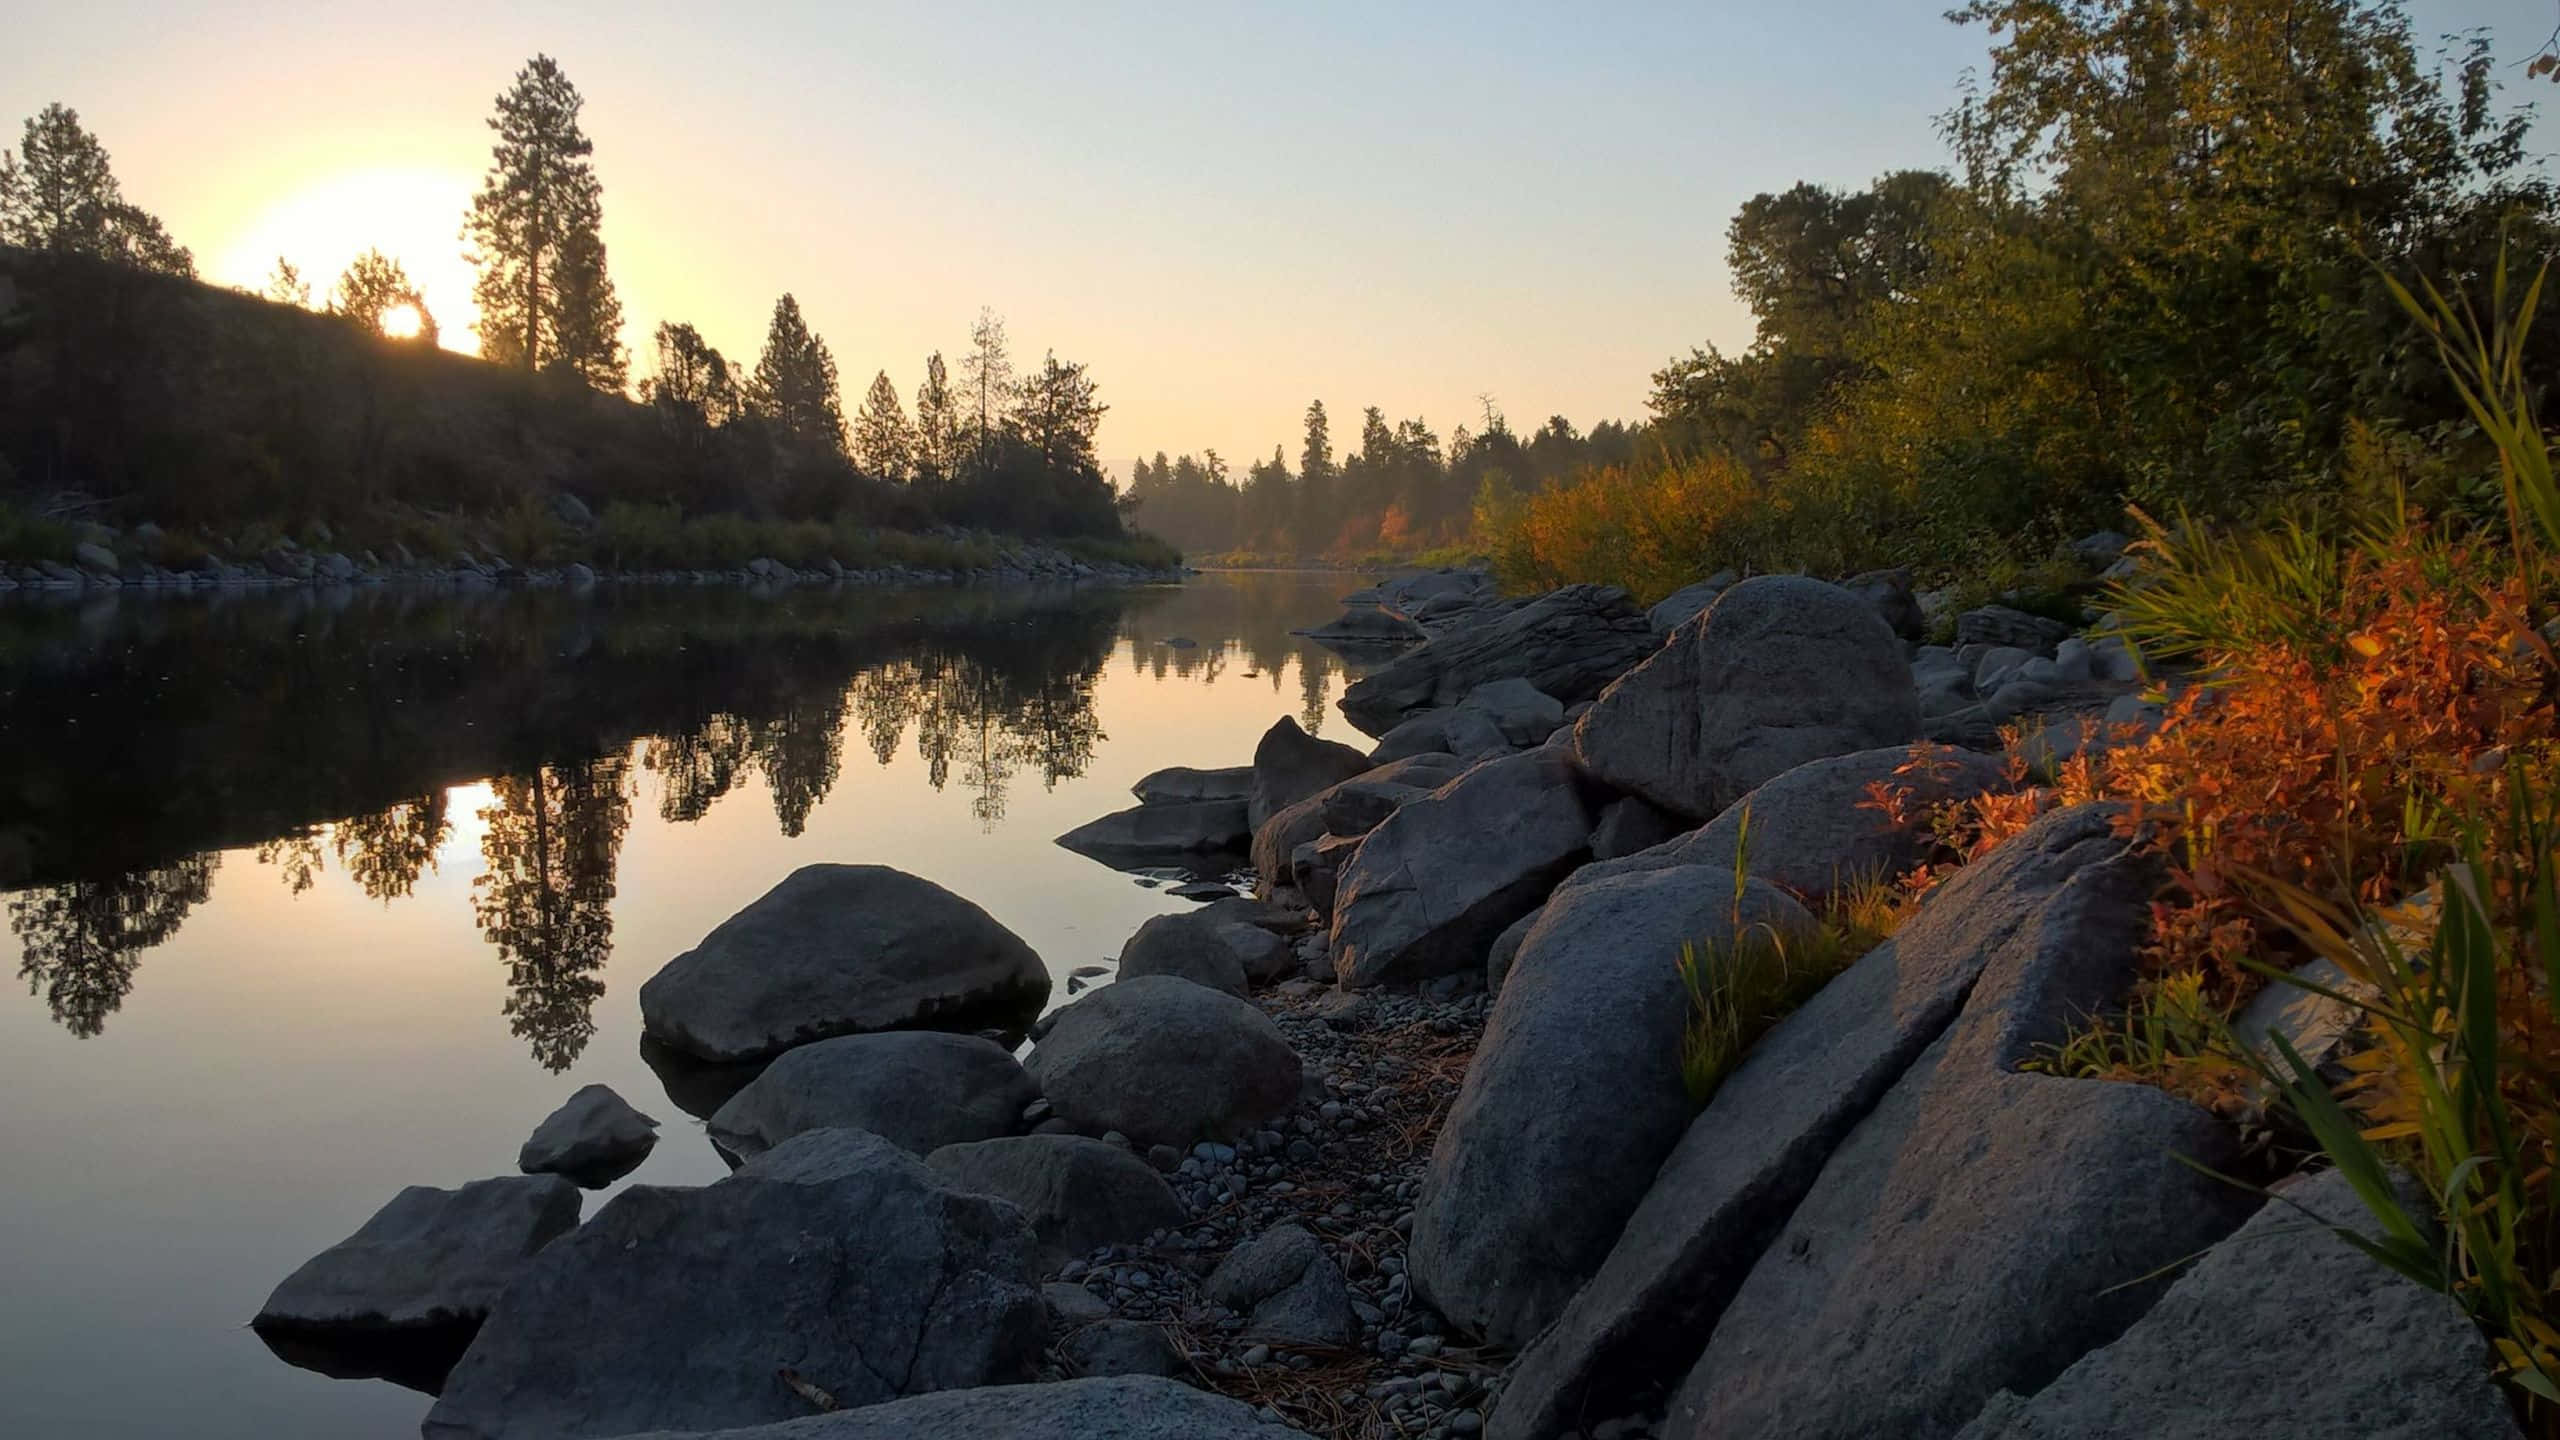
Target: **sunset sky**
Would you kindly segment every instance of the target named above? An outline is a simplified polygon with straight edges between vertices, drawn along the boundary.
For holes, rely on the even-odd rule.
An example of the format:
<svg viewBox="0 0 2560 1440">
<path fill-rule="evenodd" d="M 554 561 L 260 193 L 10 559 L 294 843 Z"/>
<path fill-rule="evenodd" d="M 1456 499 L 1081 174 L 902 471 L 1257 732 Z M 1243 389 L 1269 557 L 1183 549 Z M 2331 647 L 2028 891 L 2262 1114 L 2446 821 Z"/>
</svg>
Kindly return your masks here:
<svg viewBox="0 0 2560 1440">
<path fill-rule="evenodd" d="M 789 4 L 746 7 L 449 3 L 396 9 L 277 0 L 255 5 L 92 2 L 14 14 L 0 63 L 8 126 L 52 99 L 71 104 L 110 149 L 128 197 L 160 215 L 210 280 L 258 287 L 282 253 L 321 289 L 367 244 L 403 260 L 455 345 L 469 346 L 469 279 L 456 231 L 487 157 L 490 101 L 534 51 L 552 53 L 583 92 L 636 377 L 657 321 L 689 320 L 732 357 L 751 364 L 775 296 L 792 290 L 837 357 L 850 410 L 880 368 L 910 400 L 928 350 L 957 351 L 981 304 L 1005 315 L 1019 359 L 1050 349 L 1091 366 L 1111 407 L 1100 449 L 1115 474 L 1139 451 L 1219 449 L 1238 466 L 1295 435 L 1307 399 L 1325 398 L 1343 439 L 1364 403 L 1427 418 L 1444 437 L 1489 394 L 1523 427 L 1559 411 L 1580 424 L 1641 415 L 1649 372 L 1693 343 L 1744 344 L 1749 320 L 1728 294 L 1721 232 L 1742 199 L 1805 178 L 1843 186 L 1944 157 L 1931 123 L 1987 48 L 1984 34 L 1945 23 L 1941 0 L 1595 6 Z M 2486 25 L 2519 62 L 2552 30 L 2553 0 L 2415 4 L 2421 34 Z M 2509 71 L 2510 98 L 2560 94 Z"/>
</svg>

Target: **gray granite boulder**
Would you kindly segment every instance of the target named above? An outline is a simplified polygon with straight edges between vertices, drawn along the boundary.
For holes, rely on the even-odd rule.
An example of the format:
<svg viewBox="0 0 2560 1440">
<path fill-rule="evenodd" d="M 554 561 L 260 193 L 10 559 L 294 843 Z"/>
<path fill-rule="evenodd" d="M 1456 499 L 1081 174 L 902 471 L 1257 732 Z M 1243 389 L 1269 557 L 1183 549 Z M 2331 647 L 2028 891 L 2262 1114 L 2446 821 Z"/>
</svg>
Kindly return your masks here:
<svg viewBox="0 0 2560 1440">
<path fill-rule="evenodd" d="M 1902 646 L 1871 605 L 1839 588 L 1801 577 L 1767 576 L 1742 582 L 1723 594 L 1716 605 L 1672 635 L 1657 653 L 1611 686 L 1577 724 L 1573 748 L 1582 767 L 1601 781 L 1683 815 L 1710 819 L 1751 789 L 1806 761 L 1914 740 L 1920 732 L 1918 701 Z"/>
<path fill-rule="evenodd" d="M 1663 1389 L 1691 1368 L 1721 1312 L 1846 1135 L 1952 1021 L 1987 965 L 2022 970 L 2037 954 L 2087 946 L 2123 948 L 2121 897 L 2146 874 L 2099 807 L 2060 812 L 1951 877 L 1895 934 L 1768 1032 L 1682 1134 L 1596 1274 L 1522 1356 L 1489 1427 L 1496 1440 L 1529 1440 L 1660 1407 Z"/>
<path fill-rule="evenodd" d="M 581 1088 L 539 1124 L 520 1150 L 517 1166 L 526 1174 L 554 1173 L 565 1176 L 586 1188 L 600 1188 L 636 1169 L 657 1143 L 657 1121 L 633 1108 L 607 1085 L 593 1084 Z"/>
<path fill-rule="evenodd" d="M 1149 1164 L 1117 1146 L 1080 1135 L 1036 1134 L 948 1145 L 929 1154 L 926 1164 L 956 1188 L 1002 1198 L 1022 1211 L 1033 1227 L 1044 1271 L 1083 1258 L 1102 1245 L 1141 1243 L 1151 1232 L 1181 1226 L 1187 1217 L 1164 1179 Z"/>
<path fill-rule="evenodd" d="M 2492 1357 L 2482 1335 L 2456 1301 L 2393 1272 L 2340 1239 L 2333 1226 L 2379 1240 L 2381 1228 L 2340 1174 L 2332 1171 L 2288 1187 L 2239 1230 L 2206 1253 L 2120 1338 L 2078 1360 L 2030 1398 L 2003 1391 L 1961 1433 L 1960 1440 L 2319 1440 L 2512 1440 L 2522 1432 L 2492 1376 Z"/>
<path fill-rule="evenodd" d="M 1176 913 L 1150 918 L 1133 934 L 1118 956 L 1117 977 L 1124 980 L 1151 975 L 1171 975 L 1241 998 L 1248 996 L 1250 984 L 1242 956 L 1227 940 L 1224 927 L 1207 921 L 1196 913 Z M 1237 931 L 1286 946 L 1275 938 L 1250 926 L 1237 926 Z"/>
<path fill-rule="evenodd" d="M 1091 1134 L 1118 1131 L 1141 1145 L 1165 1144 L 1184 1149 L 1201 1140 L 1231 1140 L 1286 1110 L 1299 1096 L 1301 1062 L 1269 1017 L 1251 1003 L 1172 976 L 1149 976 L 1105 986 L 1055 1013 L 1052 1026 L 1032 1051 L 1026 1067 L 1059 1116 Z"/>
<path fill-rule="evenodd" d="M 661 1432 L 629 1440 L 1283 1440 L 1303 1432 L 1260 1419 L 1252 1406 L 1169 1379 L 1150 1376 L 1117 1376 L 950 1391 L 745 1429 L 683 1435 Z"/>
<path fill-rule="evenodd" d="M 1202 1288 L 1210 1299 L 1245 1318 L 1244 1334 L 1265 1341 L 1344 1347 L 1358 1338 L 1359 1326 L 1342 1272 L 1310 1232 L 1295 1224 L 1279 1225 L 1230 1253 L 1211 1274 Z"/>
<path fill-rule="evenodd" d="M 1039 1093 L 1022 1067 L 1004 1047 L 981 1037 L 929 1031 L 903 1031 L 835 1038 L 787 1051 L 713 1114 L 707 1127 L 714 1142 L 734 1156 L 749 1159 L 805 1131 L 841 1128 L 869 1131 L 919 1156 L 950 1144 L 1020 1133 L 1022 1111 Z"/>
<path fill-rule="evenodd" d="M 1108 1318 L 1078 1327 L 1059 1343 L 1058 1352 L 1065 1367 L 1073 1376 L 1086 1377 L 1139 1375 L 1172 1377 L 1184 1374 L 1187 1359 L 1167 1334 L 1163 1326 L 1142 1321 Z"/>
<path fill-rule="evenodd" d="M 1261 827 L 1272 815 L 1374 767 L 1365 752 L 1308 735 L 1292 717 L 1283 717 L 1264 733 L 1255 750 L 1247 813 L 1248 835 Z"/>
<path fill-rule="evenodd" d="M 1604 861 L 1631 855 L 1679 837 L 1695 828 L 1690 820 L 1661 809 L 1639 796 L 1625 796 L 1602 808 L 1590 842 L 1593 859 Z"/>
<path fill-rule="evenodd" d="M 1783 1433 L 1809 1440 L 1952 1435 L 1999 1390 L 2037 1391 L 2082 1354 L 2119 1334 L 2161 1294 L 2159 1275 L 2227 1233 L 2247 1214 L 2246 1194 L 2180 1160 L 2230 1172 L 2238 1147 L 2227 1127 L 2200 1108 L 2150 1087 L 2018 1071 L 2039 1045 L 2057 1043 L 2080 1017 L 2116 1002 L 2131 977 L 2154 881 L 2146 865 L 2112 863 L 2079 868 L 2038 911 L 2024 938 L 1997 947 L 1957 1018 L 1849 1133 L 1742 1283 L 1666 1413 L 1666 1437 Z M 2078 826 L 2081 812 L 2062 812 L 2042 824 Z"/>
<path fill-rule="evenodd" d="M 1706 579 L 1683 587 L 1655 604 L 1647 613 L 1648 628 L 1658 637 L 1666 636 L 1710 607 L 1723 592 L 1739 581 L 1740 577 L 1735 571 L 1724 570 Z"/>
<path fill-rule="evenodd" d="M 1339 875 L 1330 941 L 1337 969 L 1346 988 L 1417 981 L 1480 968 L 1493 937 L 1541 901 L 1557 880 L 1585 856 L 1597 812 L 1586 786 L 1565 754 L 1543 749 L 1483 764 L 1429 796 L 1404 806 L 1369 833 Z"/>
<path fill-rule="evenodd" d="M 1543 742 L 1564 720 L 1564 705 L 1521 677 L 1508 677 L 1477 686 L 1459 703 L 1458 710 L 1483 715 L 1513 747 L 1524 748 Z"/>
<path fill-rule="evenodd" d="M 1866 571 L 1841 582 L 1841 588 L 1867 601 L 1898 637 L 1913 641 L 1921 640 L 1926 630 L 1926 619 L 1913 590 L 1911 572 L 1904 567 Z"/>
<path fill-rule="evenodd" d="M 1455 1102 L 1433 1146 L 1407 1256 L 1418 1291 L 1457 1327 L 1508 1348 L 1525 1344 L 1553 1319 L 1601 1263 L 1695 1112 L 1682 1074 L 1682 1046 L 1692 1001 L 1679 967 L 1683 944 L 1725 941 L 1753 926 L 1801 936 L 1814 922 L 1798 904 L 1764 883 L 1749 881 L 1738 896 L 1731 871 L 1678 866 L 1575 887 L 1552 900 L 1522 942 Z"/>
<path fill-rule="evenodd" d="M 1960 645 L 1980 644 L 2017 647 L 2038 655 L 2049 655 L 2076 627 L 2059 620 L 2001 605 L 1990 605 L 1967 611 L 1957 617 L 1957 638 Z"/>
<path fill-rule="evenodd" d="M 1272 815 L 1256 832 L 1251 854 L 1259 889 L 1266 895 L 1288 881 L 1297 848 L 1328 835 L 1327 806 L 1333 791 L 1329 788 Z M 1468 764 L 1452 754 L 1434 751 L 1407 756 L 1375 766 L 1342 783 L 1346 785 L 1390 785 L 1428 792 L 1448 783 L 1466 770 Z M 1402 790 L 1377 794 L 1403 794 Z"/>
<path fill-rule="evenodd" d="M 1244 801 L 1250 796 L 1252 768 L 1247 765 L 1209 769 L 1175 766 L 1152 772 L 1132 785 L 1132 794 L 1143 804 L 1157 806 L 1212 801 Z"/>
<path fill-rule="evenodd" d="M 1338 703 L 1342 714 L 1364 733 L 1381 737 L 1415 713 L 1455 705 L 1481 684 L 1518 676 L 1565 705 L 1591 698 L 1653 648 L 1653 636 L 1622 590 L 1596 585 L 1575 585 L 1560 589 L 1486 623 L 1444 633 L 1349 686 Z"/>
<path fill-rule="evenodd" d="M 1962 801 L 2010 785 L 1999 757 L 1945 748 L 1896 745 L 1809 761 L 1761 784 L 1678 848 L 1683 862 L 1744 868 L 1816 905 L 1837 890 L 1872 881 L 1892 882 L 1929 857 L 1935 841 L 1924 827 L 1928 807 Z M 1887 786 L 1908 809 L 1905 820 L 1871 804 L 1871 786 Z"/>
<path fill-rule="evenodd" d="M 1025 1022 L 1038 1011 L 1051 989 L 1048 973 L 1031 948 L 976 905 L 926 880 L 884 866 L 823 864 L 803 867 L 658 971 L 638 992 L 645 1032 L 663 1044 L 700 1059 L 727 1062 L 766 1058 L 794 1046 L 833 1036 L 930 1024 L 973 1029 L 978 1022 Z"/>
<path fill-rule="evenodd" d="M 1411 716 L 1387 731 L 1370 753 L 1373 764 L 1381 765 L 1421 753 L 1443 752 L 1471 761 L 1507 753 L 1518 747 L 1493 716 L 1482 710 L 1461 705 L 1424 711 Z"/>
<path fill-rule="evenodd" d="M 1349 606 L 1337 619 L 1304 632 L 1306 637 L 1333 648 L 1365 654 L 1409 647 L 1422 641 L 1426 634 L 1422 626 L 1399 615 L 1391 614 L 1373 604 Z"/>
<path fill-rule="evenodd" d="M 424 1186 L 405 1187 L 351 1235 L 305 1262 L 274 1289 L 252 1322 L 262 1332 L 333 1332 L 426 1329 L 479 1323 L 529 1258 L 577 1225 L 581 1202 L 579 1187 L 562 1177 L 544 1175 L 488 1178 L 450 1190 Z"/>
<path fill-rule="evenodd" d="M 1347 837 L 1363 837 L 1400 807 L 1431 792 L 1427 787 L 1390 781 L 1362 779 L 1349 780 L 1326 791 L 1323 798 L 1323 812 L 1326 834 Z"/>
<path fill-rule="evenodd" d="M 1101 816 L 1054 838 L 1057 845 L 1111 865 L 1242 849 L 1251 838 L 1247 801 L 1222 798 L 1183 802 L 1148 802 Z"/>
<path fill-rule="evenodd" d="M 1004 1202 L 950 1188 L 914 1157 L 866 1131 L 835 1130 L 804 1133 L 718 1183 L 698 1188 L 631 1186 L 520 1272 L 452 1374 L 422 1428 L 428 1440 L 573 1440 L 663 1429 L 719 1429 L 806 1417 L 811 1403 L 779 1377 L 785 1368 L 847 1410 L 930 1391 L 1017 1382 L 1033 1373 L 1045 1338 L 1046 1312 L 1031 1275 L 1033 1237 L 1020 1212 Z"/>
</svg>

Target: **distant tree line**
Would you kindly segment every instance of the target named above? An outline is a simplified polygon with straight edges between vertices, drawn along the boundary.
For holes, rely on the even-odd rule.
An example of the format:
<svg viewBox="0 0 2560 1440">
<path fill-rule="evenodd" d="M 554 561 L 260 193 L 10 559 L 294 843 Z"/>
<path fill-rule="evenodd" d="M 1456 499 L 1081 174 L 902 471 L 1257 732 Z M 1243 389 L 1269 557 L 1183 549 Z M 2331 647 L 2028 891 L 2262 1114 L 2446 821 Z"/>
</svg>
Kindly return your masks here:
<svg viewBox="0 0 2560 1440">
<path fill-rule="evenodd" d="M 1353 556 L 1382 551 L 1404 553 L 1466 539 L 1477 511 L 1562 481 L 1587 467 L 1629 463 L 1644 439 L 1644 428 L 1605 420 L 1585 434 L 1559 414 L 1524 439 L 1488 399 L 1476 430 L 1460 424 L 1444 442 L 1423 418 L 1390 424 L 1379 407 L 1365 408 L 1357 441 L 1337 458 L 1328 411 L 1319 399 L 1307 408 L 1294 470 L 1282 445 L 1237 477 L 1217 450 L 1171 458 L 1161 451 L 1132 464 L 1127 496 L 1139 523 L 1190 551 Z"/>
</svg>

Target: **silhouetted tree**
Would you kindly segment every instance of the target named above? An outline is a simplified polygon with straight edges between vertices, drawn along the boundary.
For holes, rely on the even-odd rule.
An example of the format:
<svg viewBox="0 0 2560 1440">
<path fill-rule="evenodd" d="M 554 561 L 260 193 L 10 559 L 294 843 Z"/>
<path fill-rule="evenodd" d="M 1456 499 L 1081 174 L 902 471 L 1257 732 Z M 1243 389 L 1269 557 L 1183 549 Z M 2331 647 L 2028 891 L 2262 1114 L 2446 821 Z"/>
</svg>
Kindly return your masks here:
<svg viewBox="0 0 2560 1440">
<path fill-rule="evenodd" d="M 287 259 L 280 256 L 263 292 L 263 297 L 276 303 L 308 309 L 312 302 L 312 293 L 310 285 Z"/>
<path fill-rule="evenodd" d="M 404 307 L 415 311 L 420 326 L 412 337 L 432 346 L 437 338 L 435 321 L 420 292 L 410 280 L 401 264 L 376 249 L 369 249 L 353 261 L 338 281 L 330 303 L 330 312 L 349 319 L 376 336 L 388 335 L 386 317 Z"/>
<path fill-rule="evenodd" d="M 845 435 L 835 364 L 822 338 L 808 328 L 794 297 L 786 292 L 775 305 L 764 349 L 749 386 L 750 403 L 760 415 L 803 443 L 831 453 L 843 452 Z"/>
<path fill-rule="evenodd" d="M 942 356 L 938 351 L 929 356 L 915 402 L 915 438 L 914 465 L 916 481 L 927 486 L 952 479 L 957 466 L 957 418 Z"/>
<path fill-rule="evenodd" d="M 971 463 L 981 476 L 993 466 L 1000 426 L 1012 400 L 1014 376 L 1009 358 L 1003 319 L 984 307 L 972 327 L 970 349 L 962 361 L 962 392 L 973 411 L 969 445 Z"/>
<path fill-rule="evenodd" d="M 297 897 L 311 889 L 324 868 L 324 857 L 317 833 L 308 827 L 268 839 L 257 846 L 253 856 L 259 865 L 275 867 L 289 893 Z"/>
<path fill-rule="evenodd" d="M 640 381 L 641 399 L 656 406 L 689 429 L 715 428 L 728 424 L 742 409 L 741 387 L 734 366 L 704 340 L 692 325 L 661 322 L 654 333 L 655 374 Z"/>
<path fill-rule="evenodd" d="M 808 816 L 830 791 L 840 775 L 842 730 L 847 700 L 845 689 L 829 686 L 813 696 L 797 697 L 766 723 L 757 741 L 757 757 L 766 775 L 776 816 L 784 836 L 796 838 L 804 832 Z"/>
<path fill-rule="evenodd" d="M 877 373 L 854 424 L 854 460 L 864 473 L 881 480 L 902 481 L 910 478 L 915 445 L 896 390 L 885 371 Z"/>
<path fill-rule="evenodd" d="M 29 249 L 108 260 L 190 279 L 196 274 L 190 253 L 172 241 L 158 219 L 124 200 L 104 146 L 80 125 L 76 111 L 54 102 L 25 122 L 17 155 L 0 152 L 0 242 Z"/>
<path fill-rule="evenodd" d="M 661 776 L 660 816 L 667 823 L 688 823 L 701 819 L 713 803 L 729 792 L 746 769 L 752 755 L 753 732 L 735 716 L 723 713 L 708 717 L 700 726 L 668 736 L 650 739 L 643 752 L 643 767 Z"/>
<path fill-rule="evenodd" d="M 1321 399 L 1311 401 L 1304 415 L 1304 433 L 1299 470 L 1297 544 L 1304 553 L 1317 554 L 1329 548 L 1339 525 L 1335 512 L 1337 479 L 1326 411 Z"/>
<path fill-rule="evenodd" d="M 474 287 L 483 357 L 530 370 L 558 365 L 607 388 L 619 388 L 623 367 L 617 338 L 621 314 L 606 273 L 600 230 L 600 189 L 589 158 L 594 148 L 578 124 L 582 98 L 553 60 L 538 54 L 499 98 L 488 126 L 498 134 L 489 172 L 463 228 L 480 272 Z"/>
</svg>

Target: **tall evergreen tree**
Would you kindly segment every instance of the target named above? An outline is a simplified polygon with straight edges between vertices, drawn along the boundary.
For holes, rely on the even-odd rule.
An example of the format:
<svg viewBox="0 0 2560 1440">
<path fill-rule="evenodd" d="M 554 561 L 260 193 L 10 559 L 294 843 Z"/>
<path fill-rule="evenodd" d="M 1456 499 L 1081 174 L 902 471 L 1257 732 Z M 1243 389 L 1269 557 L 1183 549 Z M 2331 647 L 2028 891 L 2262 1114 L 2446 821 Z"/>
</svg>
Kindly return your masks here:
<svg viewBox="0 0 2560 1440">
<path fill-rule="evenodd" d="M 1311 401 L 1304 415 L 1305 438 L 1302 447 L 1294 531 L 1298 548 L 1305 554 L 1320 554 L 1329 549 L 1338 527 L 1336 473 L 1329 433 L 1329 419 L 1321 399 Z"/>
<path fill-rule="evenodd" d="M 914 468 L 917 481 L 929 484 L 953 479 L 957 460 L 957 417 L 942 355 L 937 351 L 927 358 L 925 376 L 916 395 Z"/>
<path fill-rule="evenodd" d="M 1100 419 L 1109 407 L 1097 402 L 1097 387 L 1082 365 L 1062 363 L 1050 352 L 1041 367 L 1022 388 L 1016 425 L 1050 475 L 1091 472 L 1096 469 L 1094 442 Z"/>
<path fill-rule="evenodd" d="M 550 56 L 537 55 L 498 99 L 488 126 L 497 133 L 490 169 L 464 226 L 479 273 L 474 290 L 483 356 L 529 370 L 558 365 L 597 385 L 619 388 L 625 367 L 618 341 L 621 314 L 605 269 L 599 186 L 589 158 L 594 147 L 577 123 L 583 99 Z"/>
<path fill-rule="evenodd" d="M 190 279 L 196 274 L 190 252 L 172 242 L 158 219 L 124 200 L 104 146 L 81 126 L 76 112 L 56 102 L 25 122 L 17 155 L 0 150 L 0 242 L 28 249 L 108 260 Z"/>
<path fill-rule="evenodd" d="M 992 466 L 996 441 L 1011 401 L 1014 380 L 1002 318 L 984 307 L 971 332 L 971 348 L 962 361 L 962 392 L 971 409 L 970 455 L 981 475 Z"/>
<path fill-rule="evenodd" d="M 878 479 L 894 481 L 908 480 L 913 465 L 915 445 L 896 390 L 884 370 L 876 375 L 854 425 L 854 457 L 860 470 Z"/>
<path fill-rule="evenodd" d="M 814 446 L 841 453 L 845 443 L 845 427 L 841 411 L 836 366 L 823 340 L 808 328 L 794 297 L 787 293 L 776 303 L 763 352 L 750 385 L 750 399 L 756 411 L 788 434 Z"/>
</svg>

